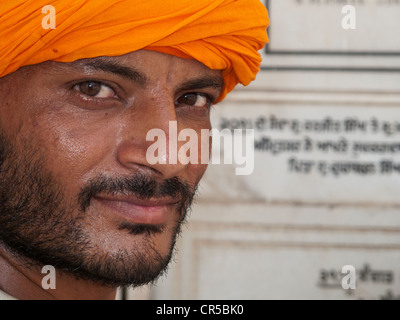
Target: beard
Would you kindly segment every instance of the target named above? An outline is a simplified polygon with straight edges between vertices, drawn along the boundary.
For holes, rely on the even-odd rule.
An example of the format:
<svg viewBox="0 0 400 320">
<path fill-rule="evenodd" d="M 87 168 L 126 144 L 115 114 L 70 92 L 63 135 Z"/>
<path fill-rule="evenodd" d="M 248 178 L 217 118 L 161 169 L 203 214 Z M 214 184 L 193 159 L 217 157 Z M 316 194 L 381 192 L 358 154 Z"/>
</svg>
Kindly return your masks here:
<svg viewBox="0 0 400 320">
<path fill-rule="evenodd" d="M 23 264 L 29 268 L 52 265 L 61 273 L 72 275 L 79 279 L 86 280 L 106 286 L 114 287 L 123 286 L 139 286 L 153 282 L 164 274 L 173 255 L 175 243 L 194 198 L 197 188 L 175 178 L 159 182 L 150 176 L 142 174 L 136 174 L 128 178 L 112 178 L 100 175 L 90 180 L 72 200 L 65 196 L 64 187 L 45 166 L 46 160 L 42 153 L 27 143 L 23 143 L 23 152 L 9 142 L 0 132 L 0 243 Z M 87 223 L 86 216 L 92 198 L 101 193 L 112 194 L 132 194 L 141 199 L 150 199 L 166 197 L 172 197 L 180 200 L 175 207 L 177 219 L 170 231 L 170 248 L 168 254 L 161 254 L 153 243 L 152 236 L 165 232 L 164 227 L 126 223 L 120 223 L 117 231 L 130 233 L 133 242 L 130 249 L 122 248 L 108 252 L 96 242 L 96 235 L 90 234 L 85 228 Z M 136 237 L 140 235 L 140 244 Z"/>
</svg>

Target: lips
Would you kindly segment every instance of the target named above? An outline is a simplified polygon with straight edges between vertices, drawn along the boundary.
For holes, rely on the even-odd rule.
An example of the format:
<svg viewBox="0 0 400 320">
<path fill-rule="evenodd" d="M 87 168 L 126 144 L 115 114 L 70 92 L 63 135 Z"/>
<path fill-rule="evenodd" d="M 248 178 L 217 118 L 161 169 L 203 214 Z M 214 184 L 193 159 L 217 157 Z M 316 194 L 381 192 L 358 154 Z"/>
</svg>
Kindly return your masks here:
<svg viewBox="0 0 400 320">
<path fill-rule="evenodd" d="M 170 198 L 144 200 L 130 195 L 122 195 L 120 196 L 97 196 L 93 199 L 98 202 L 112 214 L 128 221 L 132 223 L 152 225 L 163 225 L 167 222 L 171 209 L 180 201 Z"/>
</svg>

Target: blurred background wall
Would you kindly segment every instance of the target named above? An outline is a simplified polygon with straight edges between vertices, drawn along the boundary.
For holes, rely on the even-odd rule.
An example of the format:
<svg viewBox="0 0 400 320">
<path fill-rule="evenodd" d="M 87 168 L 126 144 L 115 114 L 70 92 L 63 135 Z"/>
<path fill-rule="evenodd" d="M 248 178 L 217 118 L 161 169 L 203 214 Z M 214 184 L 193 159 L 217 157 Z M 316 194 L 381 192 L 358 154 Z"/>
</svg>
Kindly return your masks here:
<svg viewBox="0 0 400 320">
<path fill-rule="evenodd" d="M 262 70 L 253 84 L 245 88 L 239 87 L 222 103 L 213 110 L 212 118 L 214 129 L 253 129 L 255 134 L 254 171 L 248 175 L 236 175 L 237 164 L 211 164 L 201 184 L 199 197 L 178 245 L 178 252 L 166 277 L 160 279 L 156 285 L 128 292 L 128 297 L 134 299 L 400 299 L 400 36 L 400 0 L 264 0 L 270 12 L 271 25 L 269 29 L 270 43 L 263 53 Z M 346 265 L 354 266 L 356 274 L 356 289 L 343 289 L 341 268 Z"/>
</svg>

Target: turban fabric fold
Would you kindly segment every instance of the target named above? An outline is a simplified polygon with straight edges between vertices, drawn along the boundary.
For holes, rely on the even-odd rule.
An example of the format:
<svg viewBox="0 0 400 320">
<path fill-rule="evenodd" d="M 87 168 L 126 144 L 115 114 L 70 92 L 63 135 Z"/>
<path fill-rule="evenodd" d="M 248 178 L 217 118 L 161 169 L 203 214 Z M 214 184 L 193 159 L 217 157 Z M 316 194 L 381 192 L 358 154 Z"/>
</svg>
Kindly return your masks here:
<svg viewBox="0 0 400 320">
<path fill-rule="evenodd" d="M 17 70 L 23 66 L 36 64 L 50 60 L 61 62 L 70 62 L 80 59 L 104 56 L 116 56 L 142 49 L 152 50 L 186 58 L 196 59 L 212 69 L 223 70 L 225 85 L 219 101 L 239 83 L 247 85 L 255 78 L 261 63 L 261 58 L 258 52 L 268 41 L 266 30 L 269 24 L 268 12 L 260 0 L 1 0 L 0 7 L 0 78 Z M 54 6 L 56 13 L 56 29 L 45 29 L 41 24 L 47 13 L 42 13 L 42 8 L 48 5 Z"/>
</svg>

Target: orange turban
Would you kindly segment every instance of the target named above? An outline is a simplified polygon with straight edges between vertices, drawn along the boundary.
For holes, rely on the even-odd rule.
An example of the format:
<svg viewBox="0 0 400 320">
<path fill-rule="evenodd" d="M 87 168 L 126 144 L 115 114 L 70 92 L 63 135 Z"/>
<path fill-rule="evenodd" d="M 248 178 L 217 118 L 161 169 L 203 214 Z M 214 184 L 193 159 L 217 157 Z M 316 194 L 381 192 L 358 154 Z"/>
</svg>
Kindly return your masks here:
<svg viewBox="0 0 400 320">
<path fill-rule="evenodd" d="M 225 87 L 219 101 L 239 83 L 247 85 L 254 79 L 259 69 L 261 58 L 258 52 L 268 40 L 266 30 L 269 23 L 267 10 L 260 0 L 80 0 L 1 0 L 0 11 L 0 78 L 24 66 L 35 64 L 50 60 L 62 62 L 70 62 L 80 59 L 102 56 L 117 56 L 141 49 L 153 50 L 174 55 L 179 57 L 196 59 L 212 69 L 224 70 Z M 48 5 L 54 6 L 56 14 L 56 29 L 43 29 L 42 22 L 48 13 L 42 13 L 42 8 Z"/>
</svg>

